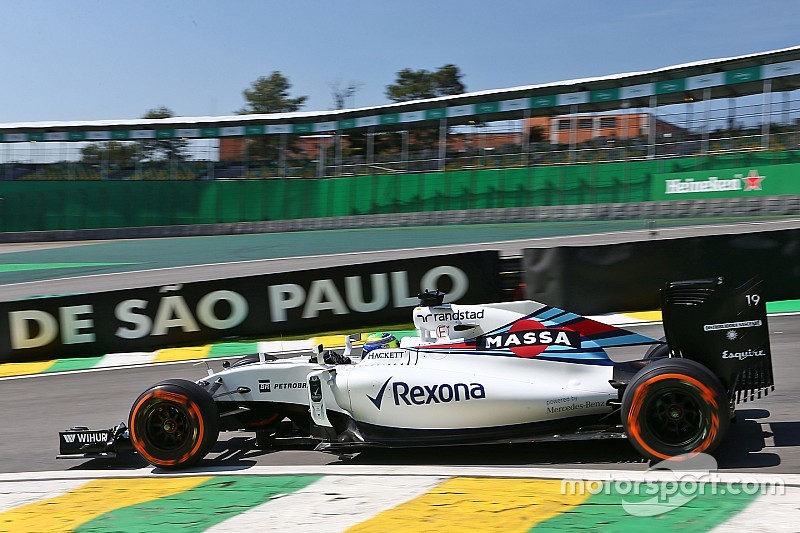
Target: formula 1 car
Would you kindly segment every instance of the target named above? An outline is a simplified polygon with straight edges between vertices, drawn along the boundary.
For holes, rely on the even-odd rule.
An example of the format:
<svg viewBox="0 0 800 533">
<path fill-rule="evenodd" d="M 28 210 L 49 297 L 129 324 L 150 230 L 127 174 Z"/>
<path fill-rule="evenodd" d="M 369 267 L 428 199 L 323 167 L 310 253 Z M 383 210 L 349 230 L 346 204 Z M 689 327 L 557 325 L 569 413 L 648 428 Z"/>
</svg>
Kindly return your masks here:
<svg viewBox="0 0 800 533">
<path fill-rule="evenodd" d="M 343 454 L 365 447 L 394 447 L 626 437 L 643 456 L 656 461 L 686 453 L 710 453 L 723 441 L 737 404 L 774 390 L 766 312 L 757 279 L 735 288 L 720 278 L 668 283 L 661 293 L 665 341 L 604 324 L 533 300 L 477 305 L 444 304 L 441 291 L 423 293 L 412 315 L 418 336 L 403 338 L 399 345 L 368 350 L 356 344 L 360 335 L 348 336 L 344 353 L 334 353 L 318 345 L 311 354 L 282 359 L 266 354 L 251 354 L 196 382 L 173 378 L 150 387 L 134 401 L 128 423 L 103 431 L 74 428 L 60 434 L 61 456 L 114 455 L 128 440 L 139 454 L 152 464 L 169 470 L 188 467 L 207 455 L 221 430 L 254 430 L 261 441 L 280 432 L 281 423 L 318 443 L 317 449 Z M 611 361 L 606 348 L 650 345 L 640 360 L 618 363 Z"/>
</svg>

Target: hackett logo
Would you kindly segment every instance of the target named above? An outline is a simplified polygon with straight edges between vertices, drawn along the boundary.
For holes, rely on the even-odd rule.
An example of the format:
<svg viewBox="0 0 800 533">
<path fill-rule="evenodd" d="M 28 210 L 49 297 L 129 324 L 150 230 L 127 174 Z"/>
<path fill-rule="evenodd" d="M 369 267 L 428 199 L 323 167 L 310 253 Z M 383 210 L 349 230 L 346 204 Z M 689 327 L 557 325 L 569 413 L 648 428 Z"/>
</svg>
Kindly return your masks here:
<svg viewBox="0 0 800 533">
<path fill-rule="evenodd" d="M 762 182 L 766 177 L 761 175 L 755 170 L 751 170 L 746 177 L 741 174 L 735 174 L 732 179 L 721 179 L 717 177 L 710 177 L 704 181 L 696 181 L 692 178 L 684 179 L 671 179 L 665 180 L 665 194 L 707 193 L 733 191 L 758 191 L 762 190 Z"/>
</svg>

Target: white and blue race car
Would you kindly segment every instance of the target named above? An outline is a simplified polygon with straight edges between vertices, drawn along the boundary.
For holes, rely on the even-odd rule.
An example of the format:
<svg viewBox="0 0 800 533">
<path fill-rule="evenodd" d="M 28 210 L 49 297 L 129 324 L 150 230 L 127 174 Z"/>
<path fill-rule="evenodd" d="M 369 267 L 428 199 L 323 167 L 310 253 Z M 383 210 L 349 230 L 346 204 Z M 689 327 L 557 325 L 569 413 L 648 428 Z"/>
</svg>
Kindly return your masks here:
<svg viewBox="0 0 800 533">
<path fill-rule="evenodd" d="M 524 441 L 626 437 L 642 455 L 655 461 L 690 452 L 712 452 L 724 439 L 737 402 L 766 394 L 773 386 L 766 308 L 756 280 L 732 288 L 721 279 L 669 283 L 661 292 L 666 339 L 658 340 L 533 301 L 469 305 L 447 304 L 441 292 L 424 293 L 412 314 L 417 336 L 403 338 L 401 344 L 358 345 L 359 335 L 349 336 L 344 353 L 334 353 L 318 345 L 313 353 L 283 359 L 267 354 L 251 354 L 195 382 L 178 379 L 166 380 L 147 389 L 135 400 L 127 423 L 102 432 L 80 428 L 61 432 L 61 456 L 112 455 L 129 440 L 135 450 L 153 465 L 173 469 L 188 467 L 207 455 L 222 430 L 255 431 L 262 446 L 290 423 L 294 432 L 318 441 L 317 450 L 346 453 L 365 447 L 400 447 Z M 618 363 L 608 357 L 607 348 L 649 345 L 641 360 Z"/>
</svg>

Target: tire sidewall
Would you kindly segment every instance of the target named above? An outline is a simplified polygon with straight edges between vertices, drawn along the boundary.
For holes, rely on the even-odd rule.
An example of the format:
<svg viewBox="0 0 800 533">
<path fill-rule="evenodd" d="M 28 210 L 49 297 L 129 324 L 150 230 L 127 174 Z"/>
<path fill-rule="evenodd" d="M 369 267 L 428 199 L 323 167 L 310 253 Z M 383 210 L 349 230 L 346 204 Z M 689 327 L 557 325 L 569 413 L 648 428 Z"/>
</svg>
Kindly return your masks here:
<svg viewBox="0 0 800 533">
<path fill-rule="evenodd" d="M 695 361 L 674 358 L 654 361 L 635 375 L 623 394 L 622 409 L 623 425 L 631 443 L 643 456 L 658 461 L 683 454 L 704 453 L 711 453 L 725 437 L 729 424 L 727 393 L 718 378 L 705 367 Z M 662 441 L 655 435 L 648 419 L 647 409 L 651 407 L 656 398 L 667 390 L 678 391 L 691 396 L 701 415 L 697 437 L 686 443 L 679 445 L 671 445 Z"/>
<path fill-rule="evenodd" d="M 147 461 L 156 466 L 169 469 L 187 467 L 203 458 L 217 439 L 219 430 L 219 420 L 216 405 L 210 395 L 201 387 L 192 382 L 184 380 L 166 380 L 150 388 L 141 394 L 133 404 L 129 418 L 129 426 L 131 441 L 134 447 Z M 168 449 L 161 448 L 154 442 L 148 426 L 148 419 L 155 410 L 165 406 L 176 408 L 187 422 L 189 437 L 177 447 Z"/>
</svg>

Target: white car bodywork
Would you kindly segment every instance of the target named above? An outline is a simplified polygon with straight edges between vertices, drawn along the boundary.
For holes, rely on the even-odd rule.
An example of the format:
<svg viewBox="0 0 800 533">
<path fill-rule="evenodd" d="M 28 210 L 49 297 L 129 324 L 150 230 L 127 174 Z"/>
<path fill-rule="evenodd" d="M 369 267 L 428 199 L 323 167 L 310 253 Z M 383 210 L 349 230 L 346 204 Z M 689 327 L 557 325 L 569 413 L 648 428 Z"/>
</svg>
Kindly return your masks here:
<svg viewBox="0 0 800 533">
<path fill-rule="evenodd" d="M 659 343 L 654 339 L 606 325 L 537 302 L 525 301 L 479 305 L 446 304 L 414 308 L 413 316 L 418 336 L 404 338 L 400 348 L 373 350 L 362 357 L 360 348 L 349 345 L 345 352 L 355 363 L 334 365 L 321 364 L 322 356 L 265 361 L 228 368 L 201 381 L 219 405 L 222 418 L 243 409 L 282 413 L 295 407 L 310 410 L 313 426 L 326 429 L 330 439 L 337 435 L 340 442 L 398 445 L 483 441 L 549 434 L 596 423 L 615 409 L 609 403 L 618 398 L 618 391 L 610 385 L 613 365 L 603 347 Z"/>
</svg>

